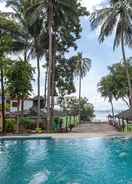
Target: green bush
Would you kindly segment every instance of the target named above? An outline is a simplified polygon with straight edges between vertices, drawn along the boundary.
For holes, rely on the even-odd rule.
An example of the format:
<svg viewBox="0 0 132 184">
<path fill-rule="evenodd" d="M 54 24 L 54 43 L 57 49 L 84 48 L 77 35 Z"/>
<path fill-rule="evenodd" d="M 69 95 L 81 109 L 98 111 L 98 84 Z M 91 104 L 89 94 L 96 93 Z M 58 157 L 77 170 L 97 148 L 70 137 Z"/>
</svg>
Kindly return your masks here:
<svg viewBox="0 0 132 184">
<path fill-rule="evenodd" d="M 10 104 L 5 104 L 5 108 L 7 112 L 8 111 L 10 110 Z M 0 111 L 2 111 L 2 104 L 0 104 Z"/>
<path fill-rule="evenodd" d="M 14 119 L 6 119 L 5 122 L 5 126 L 6 132 L 13 132 L 15 129 L 16 124 L 16 120 Z"/>
<path fill-rule="evenodd" d="M 128 125 L 127 130 L 128 132 L 132 132 L 132 125 Z"/>
<path fill-rule="evenodd" d="M 54 120 L 54 128 L 56 129 L 61 128 L 63 123 L 63 119 L 59 117 L 56 117 Z"/>
<path fill-rule="evenodd" d="M 54 123 L 57 124 L 60 122 L 60 118 L 59 117 L 55 117 L 57 118 L 54 118 Z"/>
<path fill-rule="evenodd" d="M 20 125 L 21 125 L 25 128 L 31 128 L 32 124 L 32 122 L 33 122 L 31 118 L 26 118 L 24 117 L 19 119 L 21 120 L 19 121 Z"/>
<path fill-rule="evenodd" d="M 76 126 L 74 124 L 70 124 L 69 127 L 70 131 L 72 131 L 72 129 Z"/>
<path fill-rule="evenodd" d="M 39 134 L 43 133 L 43 130 L 40 128 L 36 128 L 36 133 L 40 133 Z"/>
</svg>

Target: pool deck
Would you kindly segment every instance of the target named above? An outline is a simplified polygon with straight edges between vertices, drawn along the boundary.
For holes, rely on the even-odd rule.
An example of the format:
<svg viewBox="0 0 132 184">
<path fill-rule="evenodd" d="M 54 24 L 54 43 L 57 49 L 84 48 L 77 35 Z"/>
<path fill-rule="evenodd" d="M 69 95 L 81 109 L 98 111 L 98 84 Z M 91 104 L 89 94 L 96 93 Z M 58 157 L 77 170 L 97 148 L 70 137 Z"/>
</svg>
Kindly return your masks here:
<svg viewBox="0 0 132 184">
<path fill-rule="evenodd" d="M 46 133 L 42 134 L 24 135 L 12 135 L 0 136 L 0 140 L 6 139 L 47 139 L 51 138 L 56 139 L 78 138 L 97 138 L 97 137 L 101 138 L 110 137 L 127 136 L 132 137 L 132 134 L 129 133 L 129 134 L 118 132 L 115 128 L 108 124 L 104 123 L 98 123 L 100 124 L 94 123 L 90 123 L 88 124 L 83 124 L 78 127 L 74 128 L 72 132 L 70 133 L 49 133 L 51 134 Z"/>
</svg>

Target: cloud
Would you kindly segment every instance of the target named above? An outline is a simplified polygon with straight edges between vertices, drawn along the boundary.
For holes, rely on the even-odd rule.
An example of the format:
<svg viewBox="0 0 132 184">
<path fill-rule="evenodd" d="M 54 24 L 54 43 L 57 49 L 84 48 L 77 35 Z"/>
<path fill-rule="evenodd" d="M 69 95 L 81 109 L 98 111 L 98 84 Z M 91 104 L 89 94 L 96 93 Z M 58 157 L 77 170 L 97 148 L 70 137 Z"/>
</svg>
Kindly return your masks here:
<svg viewBox="0 0 132 184">
<path fill-rule="evenodd" d="M 88 10 L 92 10 L 93 9 L 98 5 L 101 3 L 103 3 L 101 2 L 105 0 L 81 0 L 83 5 L 87 7 Z M 10 9 L 5 7 L 5 3 L 3 2 L 1 3 L 0 4 L 0 10 L 4 11 L 4 12 L 12 10 Z"/>
<path fill-rule="evenodd" d="M 11 8 L 9 8 L 5 7 L 5 3 L 3 2 L 1 3 L 0 4 L 0 10 L 3 12 L 8 12 L 12 11 Z"/>
<path fill-rule="evenodd" d="M 87 20 L 83 19 L 82 22 L 83 28 L 82 39 L 80 39 L 78 43 L 80 51 L 81 50 L 86 56 L 88 52 L 89 53 L 91 58 L 93 58 L 93 65 L 91 70 L 88 76 L 82 82 L 82 96 L 86 96 L 89 100 L 90 102 L 94 104 L 96 110 L 100 109 L 102 110 L 106 109 L 110 109 L 110 106 L 107 100 L 104 100 L 97 91 L 97 83 L 100 79 L 102 76 L 106 74 L 106 65 L 110 65 L 114 60 L 118 60 L 120 52 L 116 52 L 114 56 L 111 48 L 111 52 L 110 50 L 111 44 L 111 40 L 108 40 L 108 42 L 104 42 L 104 46 L 101 46 L 101 50 L 97 42 L 98 30 L 95 32 L 90 32 L 90 27 Z M 87 8 L 90 12 L 96 8 L 94 7 L 99 7 L 103 5 L 106 1 L 107 0 L 80 0 L 82 3 L 82 5 L 87 7 Z M 45 72 L 41 69 L 41 95 L 43 95 L 44 91 L 44 81 L 45 77 L 43 73 Z M 114 101 L 115 108 L 117 109 L 121 107 L 125 107 L 123 103 L 121 102 L 116 102 Z M 34 82 L 33 83 L 33 95 L 37 95 L 37 85 L 36 81 Z M 10 11 L 9 7 L 8 9 L 6 8 L 4 3 L 0 3 L 0 10 L 5 11 Z M 32 64 L 35 68 L 36 66 L 36 62 L 32 60 Z M 76 84 L 77 90 L 78 88 L 78 82 L 77 80 Z M 78 95 L 78 89 L 77 92 L 73 95 Z M 34 77 L 36 79 L 37 72 Z M 38 176 L 43 179 L 43 176 Z M 36 184 L 36 177 L 34 180 Z M 106 61 L 107 59 L 107 63 L 105 63 Z M 108 50 L 109 52 L 106 51 Z"/>
<path fill-rule="evenodd" d="M 87 7 L 87 9 L 91 11 L 91 10 L 95 8 L 95 7 L 103 2 L 102 0 L 82 0 L 82 4 Z"/>
</svg>

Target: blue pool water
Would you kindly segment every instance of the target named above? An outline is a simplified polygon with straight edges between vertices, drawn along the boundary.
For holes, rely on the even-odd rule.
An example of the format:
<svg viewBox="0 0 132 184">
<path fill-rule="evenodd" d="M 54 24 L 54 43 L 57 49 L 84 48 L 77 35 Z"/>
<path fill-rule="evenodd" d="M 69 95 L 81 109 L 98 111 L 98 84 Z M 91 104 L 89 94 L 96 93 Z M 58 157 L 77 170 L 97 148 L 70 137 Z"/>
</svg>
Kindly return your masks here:
<svg viewBox="0 0 132 184">
<path fill-rule="evenodd" d="M 132 184 L 132 139 L 116 138 L 113 139 L 78 139 L 70 140 L 72 139 L 64 140 L 30 140 L 0 141 L 0 184 L 112 184 Z"/>
</svg>

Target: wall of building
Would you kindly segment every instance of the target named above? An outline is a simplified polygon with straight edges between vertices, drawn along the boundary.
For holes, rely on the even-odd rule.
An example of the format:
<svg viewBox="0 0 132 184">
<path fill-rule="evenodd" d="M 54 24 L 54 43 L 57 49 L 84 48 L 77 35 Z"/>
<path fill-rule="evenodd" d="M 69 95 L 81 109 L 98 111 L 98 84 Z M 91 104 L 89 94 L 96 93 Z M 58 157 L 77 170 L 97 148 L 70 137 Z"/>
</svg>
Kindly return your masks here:
<svg viewBox="0 0 132 184">
<path fill-rule="evenodd" d="M 10 103 L 10 112 L 16 112 L 17 110 L 17 100 L 11 100 Z M 25 100 L 24 103 L 24 110 L 28 110 L 32 107 L 33 103 L 33 101 L 29 99 L 27 100 Z M 19 109 L 21 109 L 21 103 L 22 103 L 20 100 Z M 15 106 L 15 104 L 16 104 L 16 105 Z"/>
</svg>

